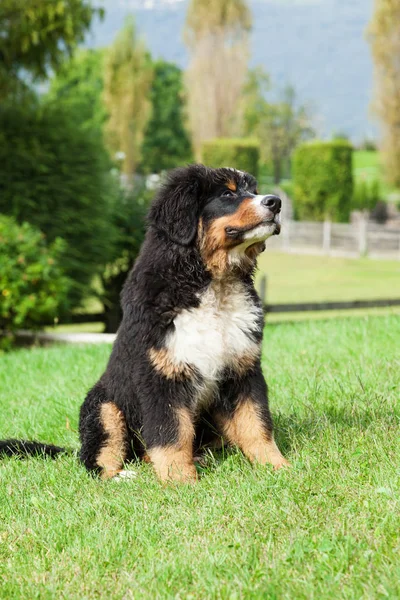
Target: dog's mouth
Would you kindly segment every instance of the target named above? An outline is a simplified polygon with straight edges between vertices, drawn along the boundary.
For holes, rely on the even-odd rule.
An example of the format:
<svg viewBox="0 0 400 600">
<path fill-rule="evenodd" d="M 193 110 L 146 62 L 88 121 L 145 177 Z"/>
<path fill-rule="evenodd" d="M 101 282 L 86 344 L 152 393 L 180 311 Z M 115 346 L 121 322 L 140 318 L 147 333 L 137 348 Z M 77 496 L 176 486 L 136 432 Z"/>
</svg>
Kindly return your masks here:
<svg viewBox="0 0 400 600">
<path fill-rule="evenodd" d="M 274 218 L 265 219 L 253 225 L 240 228 L 228 227 L 224 230 L 228 236 L 232 238 L 238 237 L 254 230 L 261 226 L 266 225 L 270 226 L 275 225 L 275 228 L 272 235 L 279 235 L 281 231 L 281 226 L 280 217 L 278 213 L 272 217 Z"/>
<path fill-rule="evenodd" d="M 281 231 L 281 225 L 280 221 L 275 220 L 273 221 L 275 224 L 275 229 L 272 235 L 279 235 Z"/>
<path fill-rule="evenodd" d="M 272 234 L 273 235 L 279 235 L 281 231 L 281 225 L 280 216 L 278 212 L 272 219 L 267 219 L 262 222 L 262 224 L 273 225 L 274 223 L 275 227 L 275 228 Z"/>
</svg>

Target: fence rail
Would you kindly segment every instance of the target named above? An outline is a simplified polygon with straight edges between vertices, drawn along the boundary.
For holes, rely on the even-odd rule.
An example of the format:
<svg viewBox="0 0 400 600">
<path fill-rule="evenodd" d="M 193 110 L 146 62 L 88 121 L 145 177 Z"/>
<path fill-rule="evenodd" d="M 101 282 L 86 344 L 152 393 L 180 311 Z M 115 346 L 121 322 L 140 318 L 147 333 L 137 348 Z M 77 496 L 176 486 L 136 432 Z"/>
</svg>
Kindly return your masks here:
<svg viewBox="0 0 400 600">
<path fill-rule="evenodd" d="M 318 302 L 281 304 L 270 305 L 264 304 L 264 313 L 278 313 L 301 312 L 341 310 L 371 308 L 400 306 L 400 299 L 377 299 L 375 300 L 358 300 L 352 301 Z"/>
<path fill-rule="evenodd" d="M 391 228 L 371 222 L 362 213 L 358 220 L 352 223 L 333 223 L 329 221 L 319 222 L 294 221 L 291 200 L 281 189 L 275 190 L 281 197 L 283 202 L 282 225 L 282 232 L 280 236 L 275 236 L 268 241 L 268 249 L 281 251 L 356 257 L 368 255 L 373 258 L 386 258 L 400 260 L 400 228 Z"/>
<path fill-rule="evenodd" d="M 268 241 L 268 249 L 273 250 L 291 252 L 307 252 L 314 254 L 338 255 L 356 257 L 368 255 L 373 258 L 386 258 L 400 260 L 400 229 L 390 229 L 384 226 L 372 225 L 362 219 L 356 224 L 342 224 L 326 221 L 321 223 L 309 222 L 298 222 L 291 220 L 283 221 L 281 236 L 275 236 Z"/>
<path fill-rule="evenodd" d="M 366 300 L 333 301 L 315 302 L 293 303 L 271 304 L 266 303 L 267 283 L 266 277 L 261 277 L 259 292 L 263 305 L 265 314 L 274 313 L 307 312 L 320 311 L 361 309 L 370 308 L 393 307 L 400 306 L 400 298 L 376 299 Z M 66 319 L 61 321 L 62 324 L 77 324 L 99 322 L 104 321 L 104 315 L 100 313 L 85 314 L 71 315 Z"/>
</svg>

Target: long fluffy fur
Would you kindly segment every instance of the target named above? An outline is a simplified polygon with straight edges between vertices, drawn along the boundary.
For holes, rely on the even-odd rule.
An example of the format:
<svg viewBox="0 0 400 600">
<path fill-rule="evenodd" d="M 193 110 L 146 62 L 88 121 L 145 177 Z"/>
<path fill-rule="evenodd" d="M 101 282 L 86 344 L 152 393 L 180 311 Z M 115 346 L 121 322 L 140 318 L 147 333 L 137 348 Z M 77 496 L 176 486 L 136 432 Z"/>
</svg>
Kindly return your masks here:
<svg viewBox="0 0 400 600">
<path fill-rule="evenodd" d="M 272 421 L 268 406 L 267 387 L 261 370 L 260 355 L 263 327 L 262 306 L 253 285 L 253 273 L 257 255 L 265 247 L 257 237 L 250 253 L 241 253 L 253 229 L 261 227 L 272 235 L 274 216 L 256 190 L 256 181 L 250 175 L 229 169 L 208 169 L 200 164 L 174 170 L 161 187 L 149 211 L 147 235 L 139 256 L 125 283 L 121 296 L 123 317 L 106 370 L 88 394 L 80 410 L 79 430 L 81 443 L 80 458 L 87 469 L 111 478 L 121 470 L 124 462 L 137 456 L 152 461 L 159 476 L 163 479 L 171 477 L 171 469 L 178 470 L 183 479 L 196 479 L 196 472 L 193 462 L 193 449 L 200 440 L 225 439 L 240 446 L 250 459 L 268 460 L 278 467 L 284 460 L 274 445 L 272 435 Z M 0 444 L 0 453 L 19 456 L 37 454 L 56 456 L 65 450 L 56 446 L 8 439 Z M 234 247 L 238 251 L 233 266 L 229 266 L 229 252 Z M 197 350 L 191 347 L 191 332 L 197 335 Z M 216 345 L 207 330 L 207 326 L 216 332 Z M 216 363 L 215 374 L 210 367 L 214 352 Z M 203 350 L 209 365 L 204 370 Z M 280 209 L 280 200 L 276 198 L 276 203 L 276 214 Z M 190 356 L 190 361 L 185 361 L 185 346 Z M 226 349 L 225 335 L 229 336 L 229 345 Z M 253 221 L 261 216 L 260 224 Z"/>
<path fill-rule="evenodd" d="M 0 441 L 0 455 L 9 456 L 15 456 L 22 458 L 32 456 L 47 456 L 54 458 L 60 454 L 68 452 L 67 449 L 53 445 L 38 442 L 13 439 L 9 439 Z"/>
</svg>

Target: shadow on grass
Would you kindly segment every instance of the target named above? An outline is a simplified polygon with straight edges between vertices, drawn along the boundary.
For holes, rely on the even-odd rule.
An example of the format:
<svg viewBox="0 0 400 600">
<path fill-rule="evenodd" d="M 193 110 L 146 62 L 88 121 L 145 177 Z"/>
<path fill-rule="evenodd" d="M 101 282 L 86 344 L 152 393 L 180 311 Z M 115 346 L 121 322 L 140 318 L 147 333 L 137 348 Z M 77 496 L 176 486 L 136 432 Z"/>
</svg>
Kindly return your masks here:
<svg viewBox="0 0 400 600">
<path fill-rule="evenodd" d="M 400 411 L 396 406 L 389 410 L 388 406 L 371 408 L 354 406 L 340 408 L 332 406 L 324 407 L 319 407 L 318 411 L 311 412 L 308 416 L 302 417 L 293 412 L 289 414 L 279 413 L 274 415 L 274 434 L 277 445 L 285 457 L 294 450 L 299 451 L 313 443 L 321 443 L 317 441 L 328 431 L 334 431 L 339 434 L 354 430 L 355 434 L 366 431 L 373 426 L 385 430 L 398 428 L 400 423 Z M 220 469 L 222 465 L 229 457 L 240 453 L 239 449 L 226 446 L 219 449 L 205 447 L 195 453 L 200 459 L 197 463 L 200 476 L 204 476 Z M 58 455 L 61 459 L 67 455 L 72 456 L 76 462 L 77 467 L 84 468 L 78 457 L 78 451 L 74 448 L 68 448 L 66 453 Z M 128 468 L 140 464 L 140 459 L 134 458 L 126 463 Z M 38 452 L 37 457 L 47 459 L 42 453 Z M 93 478 L 97 479 L 97 474 L 92 473 Z M 22 458 L 17 455 L 12 458 Z"/>
<path fill-rule="evenodd" d="M 300 418 L 297 414 L 293 413 L 288 415 L 282 414 L 275 415 L 274 420 L 275 439 L 283 454 L 290 452 L 295 445 L 297 449 L 309 444 L 309 441 L 319 437 L 329 429 L 333 429 L 339 432 L 352 429 L 362 432 L 368 430 L 372 426 L 381 425 L 385 428 L 399 427 L 400 411 L 393 409 L 389 410 L 387 406 L 381 409 L 377 408 L 373 409 L 368 408 L 362 409 L 354 406 L 347 408 L 326 407 L 322 410 L 316 411 L 308 416 Z"/>
</svg>

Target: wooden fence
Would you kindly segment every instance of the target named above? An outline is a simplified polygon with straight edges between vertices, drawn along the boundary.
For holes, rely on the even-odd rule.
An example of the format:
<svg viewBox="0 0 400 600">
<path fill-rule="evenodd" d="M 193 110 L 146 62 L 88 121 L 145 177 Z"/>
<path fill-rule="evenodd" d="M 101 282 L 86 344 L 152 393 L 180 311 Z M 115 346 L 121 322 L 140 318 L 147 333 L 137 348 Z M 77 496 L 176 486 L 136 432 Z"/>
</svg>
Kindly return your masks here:
<svg viewBox="0 0 400 600">
<path fill-rule="evenodd" d="M 333 223 L 329 221 L 321 222 L 294 221 L 292 217 L 292 202 L 281 189 L 277 189 L 276 193 L 281 196 L 283 205 L 282 222 L 282 231 L 280 236 L 275 236 L 268 241 L 268 249 L 287 252 L 293 252 L 339 256 L 358 257 L 367 255 L 372 258 L 384 258 L 400 260 L 400 227 L 392 228 L 369 221 L 366 217 L 361 214 L 358 220 L 352 223 Z"/>
<path fill-rule="evenodd" d="M 283 221 L 281 236 L 275 236 L 268 241 L 268 249 L 286 252 L 295 252 L 315 254 L 324 254 L 334 256 L 346 256 L 351 257 L 368 256 L 372 258 L 383 258 L 400 260 L 400 229 L 390 229 L 381 225 L 372 224 L 364 219 L 360 219 L 359 223 L 349 224 L 334 223 L 327 221 L 322 223 L 312 222 L 298 222 L 291 220 Z"/>
<path fill-rule="evenodd" d="M 400 306 L 400 298 L 377 299 L 367 300 L 333 301 L 297 303 L 273 304 L 268 304 L 266 297 L 266 277 L 261 277 L 259 292 L 264 308 L 264 314 L 273 313 L 308 312 L 321 311 L 359 309 L 387 307 L 396 307 Z M 77 324 L 99 322 L 104 321 L 104 315 L 100 313 L 93 313 L 91 314 L 85 314 L 71 315 L 67 318 L 60 321 L 60 324 Z"/>
</svg>

